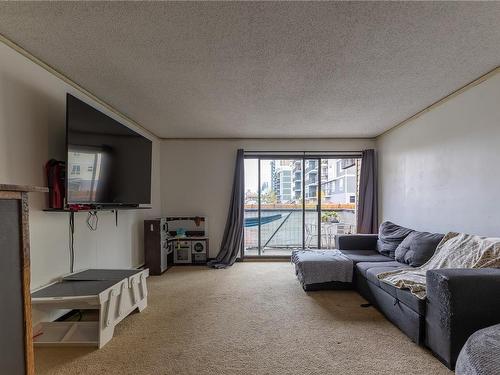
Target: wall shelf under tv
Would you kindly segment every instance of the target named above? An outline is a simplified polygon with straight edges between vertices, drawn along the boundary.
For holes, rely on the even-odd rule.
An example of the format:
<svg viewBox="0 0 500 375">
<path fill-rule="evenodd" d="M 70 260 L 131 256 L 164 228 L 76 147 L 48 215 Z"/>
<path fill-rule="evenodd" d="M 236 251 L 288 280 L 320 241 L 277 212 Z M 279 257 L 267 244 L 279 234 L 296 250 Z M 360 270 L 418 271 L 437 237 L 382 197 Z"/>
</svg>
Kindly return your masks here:
<svg viewBox="0 0 500 375">
<path fill-rule="evenodd" d="M 139 210 L 150 209 L 153 207 L 99 207 L 100 208 L 77 209 L 79 210 L 66 208 L 59 209 L 61 208 L 47 208 L 42 210 L 45 212 L 71 212 L 75 213 L 82 212 L 106 211 L 110 211 L 112 212 L 116 211 L 131 210 Z"/>
</svg>

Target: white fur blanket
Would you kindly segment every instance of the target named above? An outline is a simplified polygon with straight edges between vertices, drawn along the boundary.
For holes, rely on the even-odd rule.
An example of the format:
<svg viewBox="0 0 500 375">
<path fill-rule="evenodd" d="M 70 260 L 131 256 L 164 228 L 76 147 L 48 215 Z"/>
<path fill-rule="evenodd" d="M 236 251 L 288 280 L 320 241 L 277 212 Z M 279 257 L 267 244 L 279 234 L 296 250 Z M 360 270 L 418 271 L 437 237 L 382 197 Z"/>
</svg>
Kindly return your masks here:
<svg viewBox="0 0 500 375">
<path fill-rule="evenodd" d="M 428 270 L 449 268 L 500 268 L 500 238 L 490 238 L 482 237 L 460 233 L 450 232 L 443 237 L 430 261 L 417 268 L 402 269 L 394 271 L 386 272 L 376 275 L 381 281 L 401 289 L 408 289 L 420 299 L 425 299 L 426 295 L 426 273 Z"/>
</svg>

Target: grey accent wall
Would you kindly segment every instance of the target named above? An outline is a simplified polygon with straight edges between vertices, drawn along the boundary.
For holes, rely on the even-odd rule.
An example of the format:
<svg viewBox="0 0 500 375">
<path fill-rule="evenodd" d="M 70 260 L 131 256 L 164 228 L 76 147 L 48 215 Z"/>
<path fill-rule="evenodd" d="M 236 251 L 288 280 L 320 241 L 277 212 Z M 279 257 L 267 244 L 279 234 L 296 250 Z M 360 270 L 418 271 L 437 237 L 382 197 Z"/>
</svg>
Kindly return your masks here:
<svg viewBox="0 0 500 375">
<path fill-rule="evenodd" d="M 500 182 L 500 74 L 496 73 L 488 79 L 441 104 L 415 119 L 377 139 L 377 146 L 379 161 L 380 220 L 389 220 L 415 229 L 444 232 L 451 231 L 461 231 L 476 234 L 500 237 L 500 199 L 498 199 Z"/>
</svg>

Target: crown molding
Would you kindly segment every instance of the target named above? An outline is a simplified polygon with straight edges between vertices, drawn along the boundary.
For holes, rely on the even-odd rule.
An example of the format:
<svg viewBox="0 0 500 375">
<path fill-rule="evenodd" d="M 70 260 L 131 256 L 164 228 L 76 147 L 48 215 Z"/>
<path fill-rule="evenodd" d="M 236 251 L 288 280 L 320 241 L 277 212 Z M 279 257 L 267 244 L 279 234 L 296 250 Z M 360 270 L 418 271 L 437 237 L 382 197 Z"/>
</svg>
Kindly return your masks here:
<svg viewBox="0 0 500 375">
<path fill-rule="evenodd" d="M 72 80 L 68 77 L 53 67 L 36 57 L 20 46 L 0 33 L 0 42 L 1 42 L 22 55 L 34 63 L 74 88 L 114 114 L 125 120 L 157 140 L 176 141 L 198 141 L 203 140 L 207 141 L 226 140 L 241 141 L 264 140 L 302 140 L 306 141 L 321 140 L 375 140 L 407 124 L 433 109 L 445 103 L 451 99 L 489 79 L 500 72 L 500 66 L 497 67 L 440 99 L 409 117 L 376 136 L 372 137 L 322 137 L 300 138 L 281 138 L 253 137 L 249 138 L 231 137 L 202 137 L 198 138 L 172 137 L 161 137 L 146 128 L 136 121 L 115 108 L 111 105 L 98 97 L 90 91 Z"/>
<path fill-rule="evenodd" d="M 155 140 L 160 140 L 161 138 L 128 116 L 124 114 L 105 101 L 99 98 L 94 94 L 77 83 L 53 67 L 36 57 L 20 46 L 0 33 L 0 41 L 4 44 L 22 55 L 34 63 L 39 66 L 77 90 L 114 114 L 131 124 L 140 129 L 151 137 L 155 138 Z"/>
<path fill-rule="evenodd" d="M 347 141 L 352 141 L 361 140 L 372 141 L 376 140 L 376 137 L 312 137 L 306 138 L 302 137 L 294 138 L 261 137 L 251 137 L 247 138 L 243 137 L 202 137 L 198 138 L 168 137 L 162 137 L 161 140 L 170 141 L 321 141 L 319 140 L 330 141 L 340 140 Z"/>
<path fill-rule="evenodd" d="M 468 90 L 478 85 L 499 73 L 500 73 L 500 66 L 497 67 L 463 86 L 428 106 L 406 119 L 397 124 L 375 137 L 377 139 L 407 124 L 428 112 L 445 103 Z"/>
</svg>

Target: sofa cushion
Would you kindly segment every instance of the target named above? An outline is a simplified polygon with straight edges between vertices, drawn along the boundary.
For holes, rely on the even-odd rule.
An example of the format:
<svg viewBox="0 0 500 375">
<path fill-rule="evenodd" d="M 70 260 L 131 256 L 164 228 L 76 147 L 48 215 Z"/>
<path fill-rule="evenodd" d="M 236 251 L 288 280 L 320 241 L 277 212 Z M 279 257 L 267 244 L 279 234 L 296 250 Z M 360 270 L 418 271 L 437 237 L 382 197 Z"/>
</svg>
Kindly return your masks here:
<svg viewBox="0 0 500 375">
<path fill-rule="evenodd" d="M 377 275 L 384 272 L 393 271 L 398 269 L 407 267 L 407 265 L 403 265 L 397 262 L 391 262 L 392 264 L 388 266 L 381 265 L 373 267 L 368 268 L 365 272 L 365 276 L 368 281 L 384 289 L 385 289 L 382 284 L 386 284 L 380 281 L 377 277 Z M 392 290 L 385 290 L 394 296 L 396 296 L 395 292 Z"/>
<path fill-rule="evenodd" d="M 404 304 L 414 311 L 421 315 L 425 314 L 426 301 L 418 298 L 409 292 L 409 290 L 396 288 L 392 285 L 380 281 L 376 276 L 380 273 L 395 270 L 401 268 L 408 268 L 408 265 L 395 262 L 394 261 L 392 266 L 386 266 L 372 267 L 366 270 L 366 279 L 371 283 L 383 290 L 394 298 L 394 303 L 398 303 L 400 302 Z"/>
<path fill-rule="evenodd" d="M 361 262 L 390 262 L 394 260 L 377 252 L 373 250 L 341 250 L 342 253 L 352 260 L 354 264 Z"/>
<path fill-rule="evenodd" d="M 395 259 L 400 262 L 405 263 L 413 267 L 418 267 L 424 264 L 431 258 L 435 251 L 437 246 L 444 236 L 443 234 L 435 233 L 412 231 L 399 245 L 395 251 Z"/>
<path fill-rule="evenodd" d="M 369 269 L 374 268 L 378 268 L 382 267 L 385 268 L 389 268 L 389 270 L 392 270 L 400 267 L 407 266 L 405 265 L 395 261 L 390 261 L 388 262 L 360 262 L 355 265 L 355 267 L 357 270 L 359 274 L 366 278 L 367 276 L 366 274 Z"/>
<path fill-rule="evenodd" d="M 377 243 L 377 251 L 382 254 L 390 257 L 394 259 L 395 257 L 395 251 L 399 244 L 414 230 L 400 226 L 388 221 L 381 223 L 379 230 L 379 235 Z"/>
</svg>

